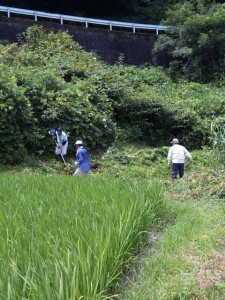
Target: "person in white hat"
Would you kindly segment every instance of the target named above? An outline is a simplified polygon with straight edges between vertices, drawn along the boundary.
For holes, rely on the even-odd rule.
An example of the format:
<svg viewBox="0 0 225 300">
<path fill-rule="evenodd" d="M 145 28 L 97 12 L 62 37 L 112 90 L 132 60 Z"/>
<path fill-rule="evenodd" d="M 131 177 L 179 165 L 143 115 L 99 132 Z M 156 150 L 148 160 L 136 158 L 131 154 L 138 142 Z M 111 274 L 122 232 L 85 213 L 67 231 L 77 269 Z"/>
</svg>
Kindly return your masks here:
<svg viewBox="0 0 225 300">
<path fill-rule="evenodd" d="M 192 156 L 190 153 L 184 146 L 180 145 L 179 144 L 179 140 L 176 138 L 174 138 L 171 143 L 173 145 L 169 148 L 168 157 L 168 165 L 169 167 L 172 160 L 172 179 L 177 179 L 177 175 L 179 172 L 179 177 L 182 178 L 184 174 L 185 157 L 187 156 L 190 160 L 191 162 L 192 160 Z"/>
<path fill-rule="evenodd" d="M 76 151 L 76 157 L 77 161 L 75 163 L 76 166 L 78 167 L 75 172 L 74 175 L 88 175 L 90 171 L 90 160 L 88 152 L 83 146 L 83 142 L 81 140 L 77 140 L 75 143 Z"/>
</svg>

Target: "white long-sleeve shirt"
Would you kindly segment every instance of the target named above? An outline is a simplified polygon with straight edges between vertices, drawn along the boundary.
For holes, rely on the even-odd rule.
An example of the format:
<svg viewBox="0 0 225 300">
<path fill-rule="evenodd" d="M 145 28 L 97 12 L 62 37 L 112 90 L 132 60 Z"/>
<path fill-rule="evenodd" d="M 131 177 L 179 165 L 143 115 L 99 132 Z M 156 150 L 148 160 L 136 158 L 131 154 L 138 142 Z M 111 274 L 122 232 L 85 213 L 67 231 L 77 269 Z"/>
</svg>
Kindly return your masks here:
<svg viewBox="0 0 225 300">
<path fill-rule="evenodd" d="M 57 130 L 56 132 L 57 142 L 58 144 L 62 144 L 62 143 L 67 141 L 68 139 L 68 138 L 67 134 L 63 131 L 62 131 L 61 135 L 57 133 Z"/>
<path fill-rule="evenodd" d="M 187 156 L 191 161 L 192 159 L 192 155 L 187 150 L 184 146 L 177 144 L 176 144 L 169 148 L 168 157 L 168 163 L 170 163 L 172 159 L 172 163 L 185 163 L 185 156 Z"/>
</svg>

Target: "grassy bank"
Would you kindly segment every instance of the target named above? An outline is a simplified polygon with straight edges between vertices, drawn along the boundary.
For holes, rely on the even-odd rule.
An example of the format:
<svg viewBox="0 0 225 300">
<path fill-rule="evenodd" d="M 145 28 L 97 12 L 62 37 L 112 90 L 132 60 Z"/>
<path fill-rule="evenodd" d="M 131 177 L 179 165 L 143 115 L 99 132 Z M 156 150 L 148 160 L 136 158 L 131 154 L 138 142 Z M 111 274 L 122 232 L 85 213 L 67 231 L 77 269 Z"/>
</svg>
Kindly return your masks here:
<svg viewBox="0 0 225 300">
<path fill-rule="evenodd" d="M 215 164 L 212 153 L 205 151 L 193 151 L 194 162 L 193 165 L 189 165 L 186 171 L 185 177 L 181 180 L 173 181 L 169 178 L 170 174 L 170 170 L 166 168 L 166 159 L 161 157 L 156 163 L 156 167 L 148 171 L 152 174 L 158 174 L 158 180 L 164 187 L 167 205 L 167 221 L 164 227 L 156 231 L 153 237 L 150 235 L 149 243 L 144 247 L 133 267 L 125 278 L 125 282 L 118 288 L 120 295 L 117 299 L 124 300 L 133 300 L 137 299 L 146 300 L 173 300 L 178 299 L 221 300 L 225 299 L 225 284 L 224 284 L 225 272 L 225 174 L 223 165 Z"/>
<path fill-rule="evenodd" d="M 224 272 L 225 268 L 225 239 L 224 206 L 205 203 L 197 203 L 190 201 L 183 203 L 170 203 L 170 211 L 177 215 L 176 223 L 167 227 L 163 233 L 159 233 L 158 239 L 153 246 L 144 248 L 146 252 L 139 261 L 131 276 L 128 279 L 119 299 L 144 299 L 160 300 L 183 299 L 206 299 L 221 300 L 225 298 Z"/>
</svg>

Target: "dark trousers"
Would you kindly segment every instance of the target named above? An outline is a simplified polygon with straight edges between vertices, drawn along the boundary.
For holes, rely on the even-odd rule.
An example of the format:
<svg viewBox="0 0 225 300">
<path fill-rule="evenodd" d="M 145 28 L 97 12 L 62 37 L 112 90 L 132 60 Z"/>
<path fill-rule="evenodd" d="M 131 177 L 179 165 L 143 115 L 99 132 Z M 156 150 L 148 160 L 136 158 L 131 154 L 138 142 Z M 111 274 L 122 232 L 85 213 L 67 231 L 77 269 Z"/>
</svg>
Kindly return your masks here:
<svg viewBox="0 0 225 300">
<path fill-rule="evenodd" d="M 184 163 L 172 163 L 172 179 L 177 179 L 177 175 L 179 171 L 179 177 L 182 178 L 184 174 Z"/>
</svg>

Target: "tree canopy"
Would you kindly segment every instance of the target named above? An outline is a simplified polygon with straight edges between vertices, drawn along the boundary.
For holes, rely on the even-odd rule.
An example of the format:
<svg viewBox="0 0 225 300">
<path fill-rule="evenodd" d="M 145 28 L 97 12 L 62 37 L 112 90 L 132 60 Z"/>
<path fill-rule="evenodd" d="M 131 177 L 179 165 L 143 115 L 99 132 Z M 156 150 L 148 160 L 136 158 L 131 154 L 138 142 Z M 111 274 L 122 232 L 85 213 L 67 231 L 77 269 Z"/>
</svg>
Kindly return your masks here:
<svg viewBox="0 0 225 300">
<path fill-rule="evenodd" d="M 12 6 L 20 8 L 39 10 L 43 10 L 48 12 L 52 12 L 82 16 L 96 18 L 104 18 L 117 20 L 130 21 L 144 23 L 158 24 L 165 17 L 165 13 L 168 8 L 173 4 L 179 1 L 175 0 L 108 0 L 99 0 L 85 1 L 81 0 L 71 1 L 54 0 L 38 1 L 5 0 L 1 0 L 0 3 L 1 5 Z"/>
<path fill-rule="evenodd" d="M 168 10 L 166 20 L 164 23 L 169 26 L 169 28 L 166 34 L 160 36 L 155 46 L 156 62 L 157 60 L 157 55 L 163 52 L 167 54 L 171 73 L 176 74 L 183 74 L 190 80 L 206 82 L 214 79 L 219 78 L 223 75 L 225 66 L 225 36 L 224 32 L 225 22 L 225 5 L 223 4 L 205 0 L 200 0 L 196 1 L 186 1 L 183 3 L 179 3 L 174 6 L 173 10 Z"/>
</svg>

